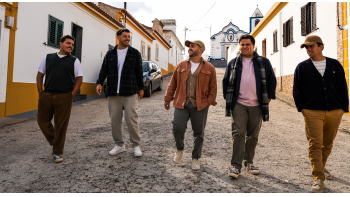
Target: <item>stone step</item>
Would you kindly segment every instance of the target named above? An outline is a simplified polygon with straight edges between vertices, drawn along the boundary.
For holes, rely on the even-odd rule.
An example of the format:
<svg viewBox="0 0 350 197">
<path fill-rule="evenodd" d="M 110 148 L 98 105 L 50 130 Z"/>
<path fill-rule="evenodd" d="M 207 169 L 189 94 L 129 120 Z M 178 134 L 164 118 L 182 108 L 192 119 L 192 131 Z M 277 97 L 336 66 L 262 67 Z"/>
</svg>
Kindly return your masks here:
<svg viewBox="0 0 350 197">
<path fill-rule="evenodd" d="M 87 94 L 76 94 L 73 100 L 73 102 L 75 102 L 87 99 Z"/>
</svg>

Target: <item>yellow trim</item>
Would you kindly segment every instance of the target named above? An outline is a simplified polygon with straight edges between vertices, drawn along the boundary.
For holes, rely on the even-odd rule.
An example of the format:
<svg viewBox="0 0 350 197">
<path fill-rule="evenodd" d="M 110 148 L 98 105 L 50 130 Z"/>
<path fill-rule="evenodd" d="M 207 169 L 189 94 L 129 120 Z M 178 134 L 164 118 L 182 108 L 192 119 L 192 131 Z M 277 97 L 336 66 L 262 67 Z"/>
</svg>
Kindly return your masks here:
<svg viewBox="0 0 350 197">
<path fill-rule="evenodd" d="M 176 67 L 176 66 L 171 65 L 173 64 L 168 63 L 168 71 L 169 73 L 173 73 L 175 71 Z"/>
<path fill-rule="evenodd" d="M 13 113 L 12 108 L 16 108 L 23 105 L 24 104 L 27 108 L 30 104 L 25 105 L 28 100 L 31 101 L 31 99 L 26 93 L 26 89 L 23 94 L 17 95 L 15 95 L 23 89 L 15 89 L 17 88 L 16 83 L 13 83 L 13 75 L 14 61 L 15 43 L 17 20 L 18 2 L 14 2 L 12 3 L 14 4 L 10 5 L 10 9 L 6 9 L 5 14 L 5 16 L 10 16 L 14 17 L 14 26 L 10 29 L 9 42 L 8 63 L 7 82 L 5 108 L 5 116 L 11 115 L 16 113 Z M 23 108 L 22 110 L 18 113 L 24 112 Z M 22 100 L 19 103 L 18 100 Z M 36 95 L 37 93 L 37 89 L 36 91 Z M 18 96 L 19 98 L 15 97 Z M 36 88 L 36 83 L 35 86 Z"/>
<path fill-rule="evenodd" d="M 0 103 L 0 118 L 5 116 L 6 103 L 4 102 L 2 103 Z"/>
<path fill-rule="evenodd" d="M 128 20 L 128 19 L 127 17 L 127 22 L 126 23 L 130 26 L 142 36 L 148 41 L 151 43 L 153 43 L 153 40 L 147 37 L 143 32 L 138 29 L 138 27 L 137 27 Z"/>
<path fill-rule="evenodd" d="M 80 94 L 87 94 L 87 96 L 91 96 L 97 94 L 96 91 L 96 84 L 94 83 L 83 82 L 80 88 Z"/>
<path fill-rule="evenodd" d="M 348 24 L 347 21 L 347 3 L 346 2 L 342 2 L 342 21 L 343 19 L 342 25 L 344 26 Z"/>
<path fill-rule="evenodd" d="M 169 72 L 162 68 L 161 69 L 162 75 L 165 75 L 169 73 Z"/>
<path fill-rule="evenodd" d="M 110 22 L 103 17 L 98 14 L 94 11 L 92 10 L 81 2 L 75 2 L 75 4 L 76 4 L 93 15 L 99 19 L 106 23 L 110 26 L 117 30 L 121 29 L 120 28 Z"/>
<path fill-rule="evenodd" d="M 158 42 L 164 46 L 167 50 L 169 50 L 168 46 L 165 45 L 155 34 L 156 33 L 152 33 L 152 36 L 154 36 Z"/>
<path fill-rule="evenodd" d="M 287 2 L 279 2 L 275 4 L 275 5 L 269 13 L 264 17 L 262 21 L 260 21 L 258 25 L 250 34 L 254 37 L 256 37 L 265 27 L 282 9 L 283 8 L 289 3 Z"/>
</svg>

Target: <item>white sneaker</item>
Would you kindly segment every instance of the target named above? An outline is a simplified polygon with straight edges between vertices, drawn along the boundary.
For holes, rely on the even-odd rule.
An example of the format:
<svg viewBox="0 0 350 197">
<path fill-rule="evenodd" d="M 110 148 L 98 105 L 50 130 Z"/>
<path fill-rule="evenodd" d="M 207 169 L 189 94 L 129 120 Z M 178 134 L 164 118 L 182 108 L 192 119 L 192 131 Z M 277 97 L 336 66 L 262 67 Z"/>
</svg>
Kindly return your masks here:
<svg viewBox="0 0 350 197">
<path fill-rule="evenodd" d="M 108 153 L 111 155 L 117 155 L 118 153 L 125 152 L 125 146 L 124 145 L 121 147 L 117 145 L 115 145 L 113 149 Z"/>
<path fill-rule="evenodd" d="M 134 155 L 138 157 L 142 156 L 142 151 L 141 151 L 139 146 L 135 147 L 134 148 Z"/>
<path fill-rule="evenodd" d="M 192 159 L 192 170 L 199 170 L 200 168 L 200 164 L 198 160 L 199 159 Z"/>
</svg>

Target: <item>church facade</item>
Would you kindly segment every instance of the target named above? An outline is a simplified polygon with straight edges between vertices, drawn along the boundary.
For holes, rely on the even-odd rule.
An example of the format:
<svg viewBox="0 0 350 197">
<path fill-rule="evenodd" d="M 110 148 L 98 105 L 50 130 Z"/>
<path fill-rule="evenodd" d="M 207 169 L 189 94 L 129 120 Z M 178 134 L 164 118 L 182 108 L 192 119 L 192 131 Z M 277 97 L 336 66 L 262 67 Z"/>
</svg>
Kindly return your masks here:
<svg viewBox="0 0 350 197">
<path fill-rule="evenodd" d="M 249 33 L 245 32 L 231 22 L 227 25 L 219 32 L 215 34 L 210 37 L 210 42 L 211 48 L 209 60 L 227 60 L 228 58 L 229 51 L 228 50 L 229 48 L 234 49 L 237 44 L 239 44 L 239 38 L 243 35 L 247 34 Z M 253 14 L 250 18 L 250 33 L 255 28 L 263 17 L 263 16 L 259 9 L 257 7 Z"/>
</svg>

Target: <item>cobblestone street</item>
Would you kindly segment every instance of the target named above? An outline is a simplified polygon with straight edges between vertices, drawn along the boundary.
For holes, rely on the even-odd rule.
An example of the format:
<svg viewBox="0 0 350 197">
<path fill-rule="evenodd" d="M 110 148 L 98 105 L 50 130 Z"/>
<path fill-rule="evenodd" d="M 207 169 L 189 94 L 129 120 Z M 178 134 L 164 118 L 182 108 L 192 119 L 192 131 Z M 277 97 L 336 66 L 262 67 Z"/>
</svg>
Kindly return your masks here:
<svg viewBox="0 0 350 197">
<path fill-rule="evenodd" d="M 310 192 L 310 188 L 313 182 L 310 163 L 308 157 L 308 143 L 305 136 L 303 116 L 294 108 L 279 100 L 272 100 L 270 104 L 270 122 L 264 122 L 260 134 L 254 163 L 260 170 L 260 175 L 252 175 L 243 170 L 240 177 L 236 179 L 227 176 L 230 165 L 231 153 L 231 119 L 224 116 L 225 102 L 222 95 L 222 80 L 224 73 L 224 69 L 216 69 L 218 82 L 217 106 L 209 108 L 208 119 L 204 137 L 204 142 L 201 162 L 201 169 L 197 171 L 191 170 L 191 154 L 193 143 L 191 125 L 189 121 L 185 138 L 184 166 L 177 166 L 172 161 L 176 149 L 172 131 L 171 121 L 173 117 L 174 109 L 171 102 L 171 110 L 165 111 L 162 100 L 171 77 L 164 78 L 163 91 L 153 91 L 151 97 L 139 100 L 138 112 L 141 136 L 141 149 L 144 155 L 140 158 L 134 157 L 125 121 L 123 120 L 124 138 L 127 151 L 116 156 L 109 156 L 108 152 L 113 148 L 114 144 L 111 133 L 107 99 L 103 98 L 92 101 L 73 107 L 65 145 L 64 161 L 60 163 L 53 163 L 51 153 L 51 148 L 40 131 L 35 118 L 11 125 L 0 127 L 0 192 L 133 192 L 267 192 Z M 325 181 L 326 187 L 325 192 L 350 192 L 350 135 L 343 132 L 338 132 L 327 166 L 334 178 Z"/>
</svg>

